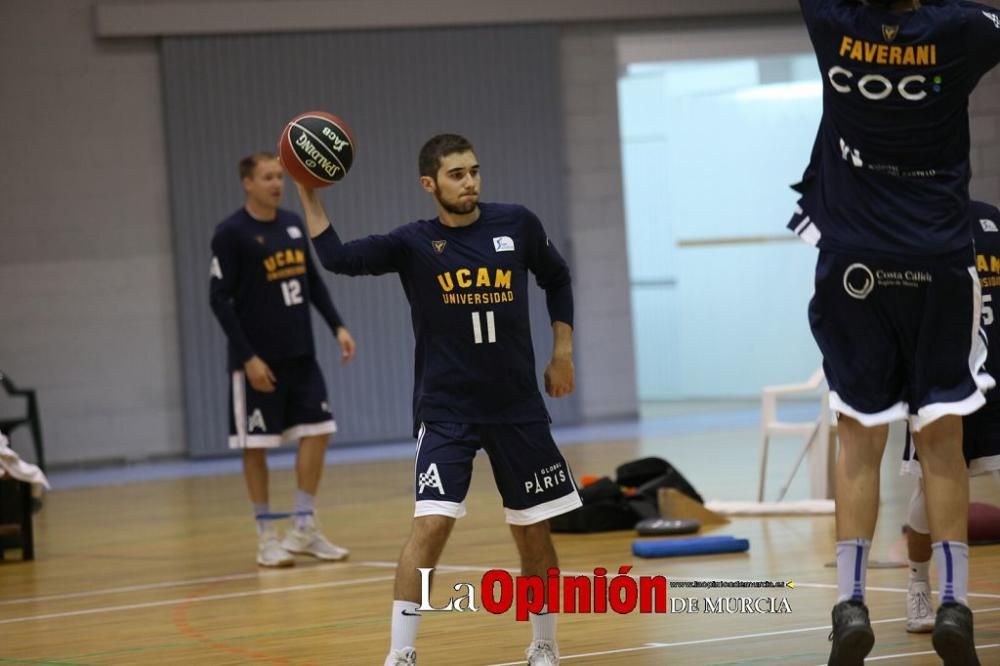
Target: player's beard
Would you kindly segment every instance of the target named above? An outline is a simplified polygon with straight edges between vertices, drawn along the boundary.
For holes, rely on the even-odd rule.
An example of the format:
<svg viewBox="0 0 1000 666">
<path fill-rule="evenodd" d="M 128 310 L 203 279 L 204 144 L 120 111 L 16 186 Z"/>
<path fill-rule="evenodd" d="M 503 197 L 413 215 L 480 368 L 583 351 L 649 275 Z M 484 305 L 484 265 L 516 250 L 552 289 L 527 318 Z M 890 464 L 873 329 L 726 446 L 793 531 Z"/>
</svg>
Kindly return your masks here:
<svg viewBox="0 0 1000 666">
<path fill-rule="evenodd" d="M 464 201 L 460 196 L 455 202 L 449 202 L 443 199 L 439 190 L 435 190 L 435 197 L 442 208 L 449 213 L 455 215 L 465 215 L 474 211 L 478 205 L 479 197 L 475 195 Z"/>
</svg>

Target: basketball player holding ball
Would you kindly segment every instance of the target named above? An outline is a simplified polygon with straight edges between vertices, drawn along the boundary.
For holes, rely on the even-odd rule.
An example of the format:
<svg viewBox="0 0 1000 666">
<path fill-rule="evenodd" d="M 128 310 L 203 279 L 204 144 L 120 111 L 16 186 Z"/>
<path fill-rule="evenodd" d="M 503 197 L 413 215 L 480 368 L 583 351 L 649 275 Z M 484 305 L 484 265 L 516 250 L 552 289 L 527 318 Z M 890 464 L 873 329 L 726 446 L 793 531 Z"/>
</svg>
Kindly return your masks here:
<svg viewBox="0 0 1000 666">
<path fill-rule="evenodd" d="M 543 576 L 558 563 L 547 520 L 582 505 L 571 472 L 550 435 L 549 417 L 537 384 L 527 301 L 529 270 L 545 292 L 553 333 L 553 352 L 544 374 L 546 391 L 553 397 L 567 396 L 575 389 L 572 350 L 573 302 L 569 269 L 534 214 L 520 205 L 480 203 L 480 166 L 472 145 L 462 136 L 446 134 L 430 138 L 419 153 L 420 185 L 434 198 L 438 217 L 401 226 L 390 232 L 344 243 L 331 226 L 315 189 L 307 184 L 298 185 L 310 235 L 322 264 L 333 272 L 354 276 L 398 273 L 410 305 L 415 337 L 414 435 L 418 438 L 415 469 L 415 507 L 412 529 L 396 569 L 390 650 L 384 666 L 416 665 L 415 641 L 420 618 L 420 568 L 436 566 L 456 520 L 464 515 L 474 456 L 481 447 L 488 453 L 524 574 Z M 555 639 L 555 615 L 544 611 L 530 616 L 533 636 L 527 651 L 528 665 L 557 666 L 560 657 Z"/>
<path fill-rule="evenodd" d="M 295 553 L 330 561 L 345 560 L 349 551 L 328 541 L 320 531 L 314 518 L 315 497 L 322 473 L 328 439 L 336 429 L 321 372 L 316 362 L 309 304 L 315 305 L 336 337 L 345 364 L 354 357 L 355 343 L 333 304 L 328 291 L 312 261 L 301 218 L 279 207 L 284 185 L 282 166 L 274 154 L 259 152 L 242 159 L 238 167 L 246 197 L 244 205 L 216 227 L 212 242 L 210 301 L 213 310 L 227 336 L 229 368 L 232 374 L 230 448 L 242 449 L 244 473 L 258 528 L 257 563 L 266 567 L 292 566 Z M 270 511 L 266 449 L 299 439 L 296 467 L 298 485 L 292 527 L 280 541 L 274 521 L 284 515 Z"/>
</svg>

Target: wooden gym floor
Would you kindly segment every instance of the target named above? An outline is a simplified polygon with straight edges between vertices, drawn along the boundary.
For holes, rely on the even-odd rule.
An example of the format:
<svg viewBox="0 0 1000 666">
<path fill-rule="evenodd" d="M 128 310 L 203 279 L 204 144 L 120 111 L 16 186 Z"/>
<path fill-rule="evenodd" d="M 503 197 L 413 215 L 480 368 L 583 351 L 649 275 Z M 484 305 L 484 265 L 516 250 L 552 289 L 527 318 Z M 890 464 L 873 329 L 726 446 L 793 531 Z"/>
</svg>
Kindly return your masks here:
<svg viewBox="0 0 1000 666">
<path fill-rule="evenodd" d="M 15 550 L 0 565 L 0 663 L 81 666 L 140 664 L 244 664 L 380 666 L 387 649 L 394 563 L 408 528 L 412 509 L 412 459 L 327 466 L 319 500 L 322 525 L 334 541 L 353 550 L 349 563 L 323 564 L 304 559 L 288 570 L 260 570 L 254 564 L 255 536 L 241 476 L 185 478 L 50 492 L 36 522 L 36 562 L 21 563 Z M 749 554 L 642 560 L 630 556 L 631 533 L 556 537 L 563 571 L 584 573 L 633 564 L 632 574 L 661 574 L 680 580 L 697 578 L 795 581 L 796 588 L 782 591 L 713 590 L 712 596 L 775 596 L 787 598 L 790 614 L 563 615 L 559 619 L 559 640 L 564 664 L 804 664 L 826 664 L 830 609 L 835 599 L 835 570 L 824 566 L 833 559 L 833 517 L 742 518 L 711 532 L 749 538 Z M 576 474 L 610 474 L 618 463 L 644 455 L 661 455 L 672 461 L 708 499 L 754 499 L 757 475 L 756 428 L 740 424 L 609 441 L 588 441 L 563 449 Z M 493 666 L 522 663 L 531 628 L 512 616 L 479 612 L 425 614 L 418 642 L 419 664 Z M 485 458 L 479 458 L 468 503 L 469 516 L 460 521 L 445 552 L 432 599 L 439 606 L 455 583 L 478 582 L 484 570 L 497 567 L 516 569 L 517 561 Z M 868 599 L 878 639 L 869 663 L 938 664 L 928 637 L 904 632 L 906 569 L 870 569 Z M 970 594 L 982 664 L 1000 664 L 1000 546 L 972 548 Z M 884 561 L 906 557 L 899 532 L 913 481 L 897 476 L 900 446 L 897 436 L 888 448 L 883 471 L 883 503 L 872 558 Z M 290 504 L 295 484 L 289 470 L 272 473 L 272 506 L 278 511 Z M 797 447 L 777 447 L 768 489 L 773 497 Z M 973 479 L 973 499 L 999 504 L 1000 488 L 990 477 Z M 695 591 L 672 589 L 671 596 L 705 596 Z M 804 484 L 798 481 L 792 494 L 805 498 Z"/>
</svg>

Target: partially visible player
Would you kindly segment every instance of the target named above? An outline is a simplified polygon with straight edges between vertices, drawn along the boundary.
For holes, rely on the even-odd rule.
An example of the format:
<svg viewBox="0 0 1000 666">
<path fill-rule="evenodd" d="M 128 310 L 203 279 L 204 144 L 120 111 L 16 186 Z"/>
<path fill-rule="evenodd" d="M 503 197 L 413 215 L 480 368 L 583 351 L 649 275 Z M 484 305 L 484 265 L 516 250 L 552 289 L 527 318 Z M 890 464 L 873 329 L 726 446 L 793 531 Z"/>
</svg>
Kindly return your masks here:
<svg viewBox="0 0 1000 666">
<path fill-rule="evenodd" d="M 970 172 L 968 100 L 980 78 L 1000 60 L 1000 18 L 992 7 L 957 0 L 799 0 L 823 80 L 823 114 L 808 168 L 800 185 L 801 233 L 812 235 L 820 248 L 809 315 L 812 332 L 823 355 L 832 408 L 838 413 L 839 450 L 836 475 L 838 601 L 832 612 L 830 664 L 860 666 L 875 642 L 864 598 L 866 563 L 878 513 L 880 465 L 890 422 L 908 419 L 923 470 L 935 562 L 942 578 L 942 601 L 936 617 L 933 645 L 946 664 L 976 664 L 972 615 L 967 604 L 968 562 L 967 530 L 968 480 L 962 453 L 962 417 L 980 408 L 993 379 L 980 370 L 986 353 L 978 335 L 980 295 L 968 218 Z"/>
<path fill-rule="evenodd" d="M 447 133 L 428 139 L 418 155 L 420 183 L 436 202 L 438 217 L 406 224 L 388 233 L 342 243 L 327 218 L 316 191 L 299 186 L 309 231 L 322 264 L 331 271 L 349 275 L 398 274 L 410 305 L 415 341 L 414 433 L 418 438 L 415 468 L 416 501 L 412 529 L 396 570 L 390 649 L 385 666 L 411 666 L 416 663 L 415 641 L 420 619 L 420 568 L 436 567 L 456 520 L 464 515 L 474 456 L 480 447 L 487 452 L 521 562 L 521 574 L 543 576 L 558 563 L 547 520 L 582 505 L 569 467 L 552 439 L 547 411 L 538 388 L 528 309 L 529 271 L 545 292 L 554 338 L 552 355 L 544 374 L 546 392 L 557 398 L 573 392 L 575 373 L 572 358 L 573 304 L 569 269 L 534 214 L 521 205 L 480 203 L 480 164 L 469 140 Z M 557 666 L 560 657 L 555 639 L 556 613 L 531 614 L 532 640 L 526 655 L 530 666 Z"/>
<path fill-rule="evenodd" d="M 910 569 L 907 599 L 906 631 L 916 633 L 931 632 L 935 623 L 929 576 L 929 568 L 932 551 L 923 486 L 920 480 L 910 501 L 907 525 L 907 541 Z M 969 207 L 976 249 L 976 265 L 983 295 L 982 326 L 988 341 L 1000 342 L 1000 327 L 994 309 L 995 304 L 1000 304 L 1000 299 L 993 300 L 1000 292 L 1000 211 L 994 206 L 974 200 Z M 980 410 L 963 418 L 963 451 L 970 477 L 1000 469 L 1000 390 L 992 390 L 986 394 L 987 403 Z M 904 452 L 902 472 L 918 476 L 922 474 L 919 462 L 908 435 Z M 1000 377 L 1000 352 L 991 351 L 987 358 L 986 369 L 993 376 Z"/>
<path fill-rule="evenodd" d="M 230 448 L 242 449 L 244 473 L 259 535 L 257 561 L 262 567 L 292 566 L 294 552 L 332 561 L 346 559 L 348 551 L 329 542 L 319 530 L 314 517 L 315 499 L 323 469 L 328 438 L 336 429 L 321 370 L 316 362 L 309 303 L 318 309 L 339 343 L 344 364 L 354 357 L 355 343 L 334 306 L 327 289 L 313 263 L 301 218 L 279 207 L 284 187 L 283 169 L 274 154 L 259 152 L 242 159 L 238 170 L 246 196 L 244 205 L 217 226 L 212 241 L 210 304 L 227 337 L 231 387 Z M 292 527 L 280 542 L 269 501 L 266 449 L 299 439 L 296 467 L 298 488 Z"/>
</svg>

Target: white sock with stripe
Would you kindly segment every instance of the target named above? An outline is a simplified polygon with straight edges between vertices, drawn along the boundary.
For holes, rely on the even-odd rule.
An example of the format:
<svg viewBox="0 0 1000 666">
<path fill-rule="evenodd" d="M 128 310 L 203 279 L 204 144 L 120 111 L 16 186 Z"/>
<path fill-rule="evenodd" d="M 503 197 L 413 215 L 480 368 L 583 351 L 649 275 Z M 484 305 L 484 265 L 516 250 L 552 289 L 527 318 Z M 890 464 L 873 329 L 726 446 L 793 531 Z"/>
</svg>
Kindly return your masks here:
<svg viewBox="0 0 1000 666">
<path fill-rule="evenodd" d="M 867 564 L 871 541 L 859 538 L 847 541 L 840 541 L 836 543 L 838 586 L 838 603 L 847 600 L 855 600 L 863 602 L 865 593 Z"/>
<path fill-rule="evenodd" d="M 293 520 L 295 528 L 301 530 L 305 530 L 312 526 L 314 521 L 315 501 L 315 496 L 311 495 L 300 489 L 296 491 L 294 513 Z"/>
<path fill-rule="evenodd" d="M 262 534 L 266 531 L 273 528 L 273 519 L 269 518 L 270 512 L 269 503 L 252 503 L 258 535 Z"/>
<path fill-rule="evenodd" d="M 939 579 L 939 585 L 941 603 L 956 602 L 968 606 L 968 570 L 969 548 L 966 543 L 954 541 L 943 541 L 932 544 L 933 558 Z"/>
</svg>

